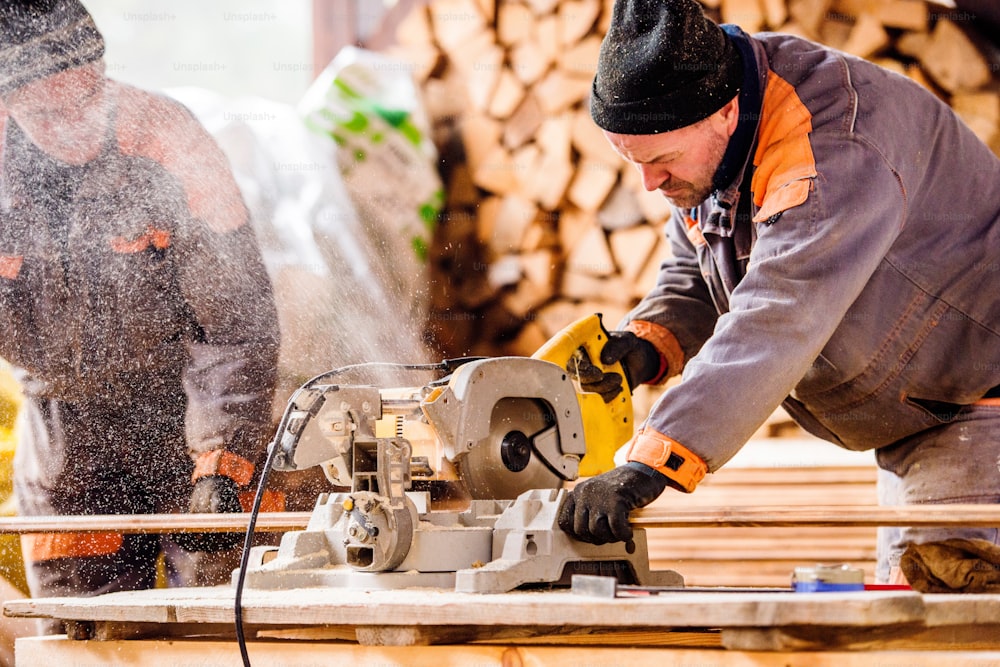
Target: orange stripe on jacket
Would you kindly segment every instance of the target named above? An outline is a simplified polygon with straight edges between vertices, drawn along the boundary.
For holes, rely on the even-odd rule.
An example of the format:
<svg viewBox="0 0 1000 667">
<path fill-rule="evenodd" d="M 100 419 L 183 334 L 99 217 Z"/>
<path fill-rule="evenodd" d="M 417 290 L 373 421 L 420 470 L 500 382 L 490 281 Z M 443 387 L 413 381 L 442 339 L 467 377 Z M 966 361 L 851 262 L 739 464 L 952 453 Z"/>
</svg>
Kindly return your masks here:
<svg viewBox="0 0 1000 667">
<path fill-rule="evenodd" d="M 277 490 L 265 489 L 263 493 L 261 504 L 259 512 L 281 512 L 285 511 L 286 503 L 286 494 L 282 491 Z M 238 498 L 242 507 L 244 512 L 248 512 L 252 511 L 255 495 L 255 491 L 246 491 L 238 494 Z"/>
<path fill-rule="evenodd" d="M 695 220 L 690 216 L 685 216 L 684 222 L 687 229 L 687 236 L 690 242 L 696 247 L 706 245 L 707 242 L 700 228 Z"/>
<path fill-rule="evenodd" d="M 976 401 L 973 405 L 979 406 L 1000 407 L 1000 398 L 992 397 L 990 398 L 983 398 Z"/>
<path fill-rule="evenodd" d="M 222 234 L 236 229 L 249 222 L 249 215 L 226 158 L 216 142 L 200 123 L 181 105 L 131 87 L 123 86 L 118 88 L 119 101 L 116 132 L 119 149 L 124 155 L 144 157 L 158 162 L 179 181 L 186 195 L 188 206 L 192 216 L 202 221 L 213 231 Z"/>
<path fill-rule="evenodd" d="M 760 222 L 788 209 L 801 204 L 807 199 L 811 186 L 811 179 L 817 175 L 815 159 L 809 139 L 812 128 L 812 115 L 799 98 L 793 86 L 772 71 L 769 71 L 763 100 L 758 147 L 753 161 L 756 168 L 751 181 L 754 204 L 761 208 L 752 220 Z"/>
<path fill-rule="evenodd" d="M 223 450 L 212 450 L 199 455 L 195 462 L 195 467 L 192 477 L 192 483 L 202 477 L 213 475 L 221 475 L 231 478 L 240 486 L 246 486 L 250 481 L 254 471 L 254 465 L 249 461 L 233 453 Z"/>
<path fill-rule="evenodd" d="M 23 256 L 0 256 L 0 277 L 6 278 L 12 280 L 18 278 L 23 262 Z"/>
<path fill-rule="evenodd" d="M 121 236 L 112 238 L 110 242 L 111 248 L 116 252 L 124 254 L 131 254 L 143 252 L 151 245 L 158 250 L 166 249 L 170 246 L 171 236 L 171 232 L 150 227 L 147 232 L 135 239 L 127 239 Z"/>
<path fill-rule="evenodd" d="M 35 562 L 61 558 L 98 556 L 116 553 L 123 544 L 123 534 L 110 532 L 104 533 L 89 532 L 83 533 L 68 533 L 46 533 L 26 534 L 22 536 L 22 550 L 26 558 Z"/>
</svg>

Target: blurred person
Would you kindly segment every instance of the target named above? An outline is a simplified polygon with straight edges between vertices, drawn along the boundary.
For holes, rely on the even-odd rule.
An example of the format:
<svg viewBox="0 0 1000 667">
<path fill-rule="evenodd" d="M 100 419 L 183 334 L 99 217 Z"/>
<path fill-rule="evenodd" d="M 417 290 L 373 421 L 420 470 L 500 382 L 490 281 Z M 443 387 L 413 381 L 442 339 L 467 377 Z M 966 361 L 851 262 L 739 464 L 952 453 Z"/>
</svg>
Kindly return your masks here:
<svg viewBox="0 0 1000 667">
<path fill-rule="evenodd" d="M 0 355 L 11 363 L 24 391 L 14 469 L 19 514 L 29 516 L 244 511 L 269 440 L 279 338 L 272 290 L 243 201 L 222 152 L 189 112 L 173 100 L 106 78 L 103 37 L 79 0 L 5 2 L 0 9 L 0 98 L 7 117 L 0 117 Z M 171 586 L 226 583 L 238 561 L 240 533 L 123 534 L 111 532 L 32 534 L 22 541 L 32 596 L 76 596 L 155 587 L 161 553 Z"/>
</svg>

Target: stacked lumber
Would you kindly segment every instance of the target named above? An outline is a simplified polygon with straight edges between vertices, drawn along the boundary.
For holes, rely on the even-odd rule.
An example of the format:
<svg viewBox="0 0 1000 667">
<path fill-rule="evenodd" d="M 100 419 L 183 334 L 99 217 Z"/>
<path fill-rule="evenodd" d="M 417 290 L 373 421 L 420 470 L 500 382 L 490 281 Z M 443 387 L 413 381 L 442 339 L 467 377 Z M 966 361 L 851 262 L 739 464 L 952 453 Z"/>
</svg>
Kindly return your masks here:
<svg viewBox="0 0 1000 667">
<path fill-rule="evenodd" d="M 397 27 L 398 44 L 389 51 L 408 59 L 423 91 L 442 158 L 447 201 L 434 252 L 434 282 L 429 335 L 448 354 L 530 354 L 554 333 L 576 318 L 600 311 L 611 328 L 653 283 L 660 260 L 669 251 L 661 233 L 670 212 L 663 197 L 643 191 L 636 172 L 614 152 L 589 117 L 588 99 L 602 37 L 608 28 L 613 0 L 434 0 L 411 11 Z M 963 12 L 923 0 L 702 0 L 710 17 L 739 25 L 748 31 L 775 30 L 799 34 L 882 64 L 921 83 L 949 102 L 983 140 L 1000 152 L 1000 95 L 996 49 L 977 36 Z"/>
<path fill-rule="evenodd" d="M 746 586 L 788 586 L 794 568 L 822 563 L 842 563 L 864 570 L 866 583 L 874 583 L 876 554 L 876 527 L 702 527 L 693 528 L 649 528 L 647 534 L 652 569 L 674 569 L 683 575 L 687 584 L 693 586 L 741 585 Z M 726 467 L 707 477 L 694 494 L 666 493 L 649 506 L 650 510 L 681 511 L 701 507 L 723 507 L 770 506 L 784 510 L 828 505 L 877 504 L 875 466 L 847 466 L 755 468 Z"/>
</svg>

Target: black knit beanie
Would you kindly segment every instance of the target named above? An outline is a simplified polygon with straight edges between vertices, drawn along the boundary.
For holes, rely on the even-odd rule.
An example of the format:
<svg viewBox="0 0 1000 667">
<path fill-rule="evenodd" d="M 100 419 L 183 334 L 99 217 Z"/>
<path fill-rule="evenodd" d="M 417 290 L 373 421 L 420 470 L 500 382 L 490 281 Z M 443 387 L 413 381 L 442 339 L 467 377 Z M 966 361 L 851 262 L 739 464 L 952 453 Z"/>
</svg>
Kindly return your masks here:
<svg viewBox="0 0 1000 667">
<path fill-rule="evenodd" d="M 101 58 L 104 53 L 104 40 L 85 7 L 77 0 L 4 0 L 0 7 L 0 94 L 5 94 L 27 83 L 73 67 L 80 66 Z"/>
<path fill-rule="evenodd" d="M 620 134 L 655 134 L 684 127 L 706 118 L 721 108 L 738 93 L 743 78 L 743 63 L 736 47 L 721 28 L 705 16 L 701 5 L 695 0 L 615 0 L 609 31 L 602 42 L 590 103 L 592 119 L 603 129 Z"/>
</svg>

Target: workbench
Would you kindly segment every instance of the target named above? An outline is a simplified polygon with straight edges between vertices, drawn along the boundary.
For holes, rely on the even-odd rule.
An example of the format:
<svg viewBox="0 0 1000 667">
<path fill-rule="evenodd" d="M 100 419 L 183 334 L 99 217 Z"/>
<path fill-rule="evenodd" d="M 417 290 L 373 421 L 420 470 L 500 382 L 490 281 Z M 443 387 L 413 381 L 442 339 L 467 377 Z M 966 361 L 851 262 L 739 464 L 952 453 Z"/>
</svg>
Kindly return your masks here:
<svg viewBox="0 0 1000 667">
<path fill-rule="evenodd" d="M 309 588 L 294 590 L 246 590 L 242 601 L 249 656 L 256 667 L 323 664 L 447 667 L 451 665 L 627 665 L 631 667 L 688 665 L 789 667 L 885 665 L 929 666 L 1000 665 L 1000 595 L 924 595 L 908 590 L 807 593 L 761 591 L 688 591 L 613 598 L 580 595 L 565 589 L 526 591 L 487 595 L 419 588 L 375 591 Z M 17 641 L 17 666 L 50 665 L 241 666 L 234 630 L 234 588 L 222 586 L 115 593 L 89 598 L 57 598 L 10 601 L 3 606 L 7 615 L 68 620 L 69 636 L 24 638 Z"/>
</svg>

